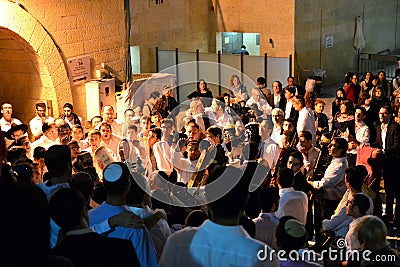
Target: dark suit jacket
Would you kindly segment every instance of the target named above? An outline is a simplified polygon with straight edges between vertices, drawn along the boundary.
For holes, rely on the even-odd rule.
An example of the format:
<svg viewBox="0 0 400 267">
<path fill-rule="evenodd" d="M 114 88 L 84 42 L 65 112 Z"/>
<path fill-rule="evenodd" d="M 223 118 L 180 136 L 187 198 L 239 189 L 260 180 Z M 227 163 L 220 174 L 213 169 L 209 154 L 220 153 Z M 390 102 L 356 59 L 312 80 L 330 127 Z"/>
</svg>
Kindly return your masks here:
<svg viewBox="0 0 400 267">
<path fill-rule="evenodd" d="M 297 122 L 299 114 L 299 112 L 295 110 L 293 106 L 292 105 L 291 111 L 289 117 L 293 119 L 295 123 L 294 127 L 295 126 L 296 127 Z M 287 100 L 284 96 L 281 96 L 279 107 L 281 109 L 285 112 Z"/>
<path fill-rule="evenodd" d="M 390 121 L 387 127 L 387 130 L 385 142 L 385 157 L 386 159 L 395 160 L 400 160 L 400 125 L 397 123 Z M 375 142 L 373 146 L 379 148 L 383 149 L 382 136 L 381 125 L 378 125 L 377 130 L 377 137 Z"/>
<path fill-rule="evenodd" d="M 71 260 L 75 267 L 87 267 L 94 266 L 92 267 L 109 266 L 109 267 L 116 266 L 140 266 L 136 253 L 131 241 L 121 239 L 105 237 L 93 232 L 79 235 L 69 235 L 65 237 L 64 242 L 53 249 L 53 253 L 67 258 Z"/>
<path fill-rule="evenodd" d="M 266 96 L 266 100 L 271 107 L 274 108 L 275 108 L 274 98 L 274 94 L 272 93 Z M 278 107 L 281 108 L 280 104 L 281 101 L 279 101 L 279 103 L 277 103 Z M 280 100 L 281 100 L 282 100 L 282 96 L 284 99 L 284 97 L 281 93 Z"/>
</svg>

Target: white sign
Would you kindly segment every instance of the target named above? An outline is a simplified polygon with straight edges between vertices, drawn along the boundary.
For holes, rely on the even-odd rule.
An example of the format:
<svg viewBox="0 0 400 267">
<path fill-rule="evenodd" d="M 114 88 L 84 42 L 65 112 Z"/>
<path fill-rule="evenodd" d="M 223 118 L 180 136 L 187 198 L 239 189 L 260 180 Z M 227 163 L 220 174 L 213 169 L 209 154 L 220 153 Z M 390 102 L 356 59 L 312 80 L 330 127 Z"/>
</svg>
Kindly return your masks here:
<svg viewBox="0 0 400 267">
<path fill-rule="evenodd" d="M 333 40 L 333 35 L 326 35 L 325 38 L 325 48 L 332 48 L 333 46 L 334 38 Z"/>
<path fill-rule="evenodd" d="M 76 85 L 81 84 L 87 82 L 91 80 L 90 60 L 90 56 L 84 56 L 82 57 L 72 58 L 67 60 L 67 62 L 69 78 L 71 85 Z"/>
</svg>

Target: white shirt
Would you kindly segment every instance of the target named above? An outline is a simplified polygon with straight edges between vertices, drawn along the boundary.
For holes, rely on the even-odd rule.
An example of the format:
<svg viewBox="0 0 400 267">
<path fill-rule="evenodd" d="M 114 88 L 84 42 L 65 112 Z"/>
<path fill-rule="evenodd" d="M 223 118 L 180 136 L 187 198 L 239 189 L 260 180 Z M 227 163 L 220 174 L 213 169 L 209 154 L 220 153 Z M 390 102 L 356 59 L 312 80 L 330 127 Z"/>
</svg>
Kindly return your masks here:
<svg viewBox="0 0 400 267">
<path fill-rule="evenodd" d="M 274 141 L 280 146 L 281 140 L 281 135 L 282 127 L 280 126 L 276 127 L 275 124 L 270 135 L 271 139 Z"/>
<path fill-rule="evenodd" d="M 303 168 L 306 172 L 306 178 L 309 177 L 313 177 L 314 167 L 320 151 L 320 149 L 313 146 L 310 149 L 303 154 Z M 298 143 L 296 147 L 298 151 L 299 150 L 300 152 L 300 143 Z"/>
<path fill-rule="evenodd" d="M 111 125 L 112 131 L 112 133 L 115 135 L 119 137 L 121 137 L 123 133 L 122 132 L 123 127 L 124 123 L 125 122 L 117 122 L 115 119 Z"/>
<path fill-rule="evenodd" d="M 274 213 L 260 213 L 258 217 L 252 220 L 255 224 L 256 230 L 255 239 L 259 240 L 265 243 L 273 248 L 273 249 L 278 250 L 279 248 L 276 241 L 275 234 L 276 229 L 279 222 L 279 218 L 274 215 Z"/>
<path fill-rule="evenodd" d="M 160 262 L 160 267 L 167 266 L 183 267 L 194 266 L 251 266 L 279 266 L 275 253 L 272 253 L 270 247 L 259 241 L 250 237 L 246 231 L 240 225 L 234 226 L 225 226 L 217 224 L 207 219 L 200 227 L 188 227 L 176 232 L 169 237 L 165 246 Z M 266 250 L 266 253 L 274 255 L 271 263 L 268 258 L 266 261 L 259 261 L 256 254 L 261 250 Z"/>
<path fill-rule="evenodd" d="M 316 131 L 315 122 L 315 118 L 313 113 L 311 109 L 307 107 L 303 107 L 302 110 L 299 111 L 299 115 L 296 128 L 298 133 L 302 131 L 309 131 L 312 135 L 313 140 L 313 144 L 315 145 Z"/>
<path fill-rule="evenodd" d="M 281 97 L 280 95 L 275 95 L 274 93 L 274 108 L 279 108 L 279 105 Z"/>
<path fill-rule="evenodd" d="M 42 133 L 42 125 L 43 125 L 41 117 L 39 117 L 38 115 L 32 119 L 31 120 L 29 124 L 30 128 L 30 129 L 32 133 L 35 137 L 39 137 Z M 53 120 L 54 122 L 54 118 L 50 117 L 46 117 L 45 120 L 46 122 L 49 121 Z"/>
<path fill-rule="evenodd" d="M 177 181 L 179 182 L 188 183 L 192 176 L 195 171 L 197 160 L 193 162 L 186 158 L 185 159 L 182 152 L 173 151 L 172 156 L 172 163 L 176 170 L 178 174 L 178 178 Z"/>
<path fill-rule="evenodd" d="M 336 236 L 345 237 L 349 228 L 349 224 L 353 221 L 352 217 L 346 214 L 346 208 L 347 202 L 353 194 L 351 194 L 350 190 L 347 190 L 344 195 L 330 219 L 324 219 L 322 222 L 322 226 L 323 230 L 328 231 L 335 231 Z M 373 202 L 371 198 L 367 194 L 363 193 L 356 193 L 358 194 L 362 194 L 368 198 L 370 203 L 370 206 L 366 213 L 368 215 L 373 215 Z"/>
<path fill-rule="evenodd" d="M 47 150 L 50 146 L 57 144 L 56 141 L 54 141 L 50 139 L 44 135 L 42 135 L 38 140 L 34 141 L 31 145 L 31 150 L 33 151 L 36 147 L 40 146 L 43 147 Z"/>
<path fill-rule="evenodd" d="M 221 116 L 217 119 L 216 120 L 216 125 L 222 129 L 226 126 L 234 124 L 233 118 L 227 113 L 225 111 L 222 116 Z"/>
<path fill-rule="evenodd" d="M 388 124 L 383 124 L 382 122 L 381 127 L 381 138 L 382 142 L 383 152 L 385 152 L 386 146 L 386 142 L 385 144 L 387 130 Z"/>
<path fill-rule="evenodd" d="M 325 190 L 325 194 L 324 198 L 331 200 L 337 200 L 341 199 L 343 195 L 346 190 L 346 187 L 344 181 L 345 169 L 349 167 L 346 156 L 341 158 L 333 158 L 330 164 L 327 168 L 325 172 L 324 177 L 319 181 L 314 181 L 313 184 L 314 188 L 317 189 Z"/>
<path fill-rule="evenodd" d="M 100 145 L 103 145 L 108 148 L 113 152 L 113 155 L 115 158 L 118 153 L 118 147 L 121 140 L 119 137 L 113 134 L 111 134 L 111 137 L 108 144 L 106 143 L 102 140 Z"/>
<path fill-rule="evenodd" d="M 250 107 L 253 103 L 257 104 L 258 109 L 263 111 L 264 115 L 271 115 L 272 109 L 272 108 L 266 100 L 261 98 L 257 103 L 253 98 L 254 97 L 250 97 L 250 99 L 246 102 L 246 106 Z"/>
<path fill-rule="evenodd" d="M 173 168 L 171 160 L 172 155 L 171 154 L 171 149 L 167 141 L 160 141 L 156 142 L 153 146 L 153 151 L 156 161 L 157 165 L 157 169 L 159 170 L 171 172 L 173 171 Z"/>
<path fill-rule="evenodd" d="M 279 190 L 280 200 L 278 209 L 275 213 L 276 217 L 280 218 L 287 215 L 293 216 L 301 222 L 305 224 L 306 222 L 306 218 L 308 210 L 308 200 L 307 195 L 301 191 L 297 191 L 292 187 L 289 188 L 284 188 Z"/>
<path fill-rule="evenodd" d="M 171 235 L 171 231 L 167 222 L 165 219 L 161 219 L 157 221 L 157 222 L 153 227 L 149 229 L 150 234 L 156 251 L 159 258 L 161 255 L 164 247 L 168 237 Z M 141 218 L 144 219 L 153 214 L 153 212 L 148 206 L 142 207 L 135 207 L 129 206 L 130 210 Z"/>
<path fill-rule="evenodd" d="M 292 110 L 292 104 L 291 100 L 287 100 L 287 102 L 285 108 L 285 119 L 290 118 L 291 108 Z"/>
<path fill-rule="evenodd" d="M 360 217 L 352 220 L 352 221 L 349 225 L 349 229 L 347 233 L 345 238 L 347 246 L 347 250 L 360 250 L 361 248 L 361 246 L 355 236 L 355 228 L 358 223 L 362 218 L 363 216 Z"/>
<path fill-rule="evenodd" d="M 275 141 L 270 138 L 268 138 L 264 141 L 263 142 L 262 155 L 262 159 L 265 160 L 270 168 L 274 168 L 279 158 L 280 153 L 280 149 L 278 145 Z"/>
<path fill-rule="evenodd" d="M 19 125 L 23 123 L 19 120 L 15 118 L 11 118 L 11 121 L 9 122 L 4 119 L 4 117 L 3 116 L 0 120 L 0 130 L 6 132 L 11 129 L 11 126 L 13 123 Z"/>
<path fill-rule="evenodd" d="M 356 124 L 355 128 L 356 140 L 362 144 L 367 144 L 369 143 L 370 135 L 370 131 L 368 126 L 363 122 L 362 122 L 361 126 L 357 126 Z M 355 154 L 357 154 L 358 148 L 355 148 L 349 151 L 348 152 L 348 153 Z"/>
</svg>

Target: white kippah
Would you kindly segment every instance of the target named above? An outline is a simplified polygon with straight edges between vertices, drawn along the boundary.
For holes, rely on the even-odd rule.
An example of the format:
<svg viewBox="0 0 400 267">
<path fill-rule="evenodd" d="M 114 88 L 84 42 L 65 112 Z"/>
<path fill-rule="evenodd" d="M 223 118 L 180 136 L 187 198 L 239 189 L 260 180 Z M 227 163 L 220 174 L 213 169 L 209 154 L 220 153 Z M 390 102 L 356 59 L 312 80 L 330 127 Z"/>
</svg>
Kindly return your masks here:
<svg viewBox="0 0 400 267">
<path fill-rule="evenodd" d="M 121 166 L 117 164 L 109 164 L 104 171 L 104 175 L 103 179 L 109 182 L 114 182 L 120 179 L 123 171 Z"/>
</svg>

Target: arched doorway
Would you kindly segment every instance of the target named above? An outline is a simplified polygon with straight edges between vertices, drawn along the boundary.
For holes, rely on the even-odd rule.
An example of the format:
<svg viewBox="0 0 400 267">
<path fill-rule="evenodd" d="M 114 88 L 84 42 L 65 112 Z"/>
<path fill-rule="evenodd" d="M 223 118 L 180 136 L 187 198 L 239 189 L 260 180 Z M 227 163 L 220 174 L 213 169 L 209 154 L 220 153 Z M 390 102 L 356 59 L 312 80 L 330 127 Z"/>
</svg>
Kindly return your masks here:
<svg viewBox="0 0 400 267">
<path fill-rule="evenodd" d="M 0 41 L 0 102 L 7 101 L 11 102 L 14 107 L 14 116 L 20 119 L 28 125 L 30 119 L 35 116 L 35 104 L 39 101 L 44 101 L 51 104 L 51 110 L 54 116 L 59 116 L 59 110 L 65 102 L 72 102 L 71 90 L 64 61 L 54 41 L 39 22 L 18 5 L 7 1 L 0 0 Z"/>
</svg>

